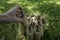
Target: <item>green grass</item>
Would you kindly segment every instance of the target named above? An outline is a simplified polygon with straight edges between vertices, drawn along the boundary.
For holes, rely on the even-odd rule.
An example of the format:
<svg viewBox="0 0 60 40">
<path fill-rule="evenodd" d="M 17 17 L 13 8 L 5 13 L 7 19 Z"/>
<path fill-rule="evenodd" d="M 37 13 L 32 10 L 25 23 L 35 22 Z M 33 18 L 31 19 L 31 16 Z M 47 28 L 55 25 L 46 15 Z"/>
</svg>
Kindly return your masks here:
<svg viewBox="0 0 60 40">
<path fill-rule="evenodd" d="M 44 36 L 43 35 L 42 40 L 60 40 L 60 0 L 0 0 L 0 14 L 1 14 L 5 12 L 14 6 L 18 4 L 23 8 L 25 14 L 26 13 L 32 15 L 40 15 L 38 14 L 42 15 L 42 14 L 46 16 L 47 22 L 46 30 Z M 16 27 L 18 30 L 18 24 L 16 23 L 10 23 L 6 24 L 8 23 L 2 24 L 0 22 L 0 39 L 1 39 L 5 36 L 8 38 L 5 40 L 15 40 L 15 36 L 13 35 L 13 31 L 16 31 Z M 54 21 L 53 22 L 53 20 L 54 20 Z M 17 34 L 17 33 L 16 32 L 16 34 Z"/>
</svg>

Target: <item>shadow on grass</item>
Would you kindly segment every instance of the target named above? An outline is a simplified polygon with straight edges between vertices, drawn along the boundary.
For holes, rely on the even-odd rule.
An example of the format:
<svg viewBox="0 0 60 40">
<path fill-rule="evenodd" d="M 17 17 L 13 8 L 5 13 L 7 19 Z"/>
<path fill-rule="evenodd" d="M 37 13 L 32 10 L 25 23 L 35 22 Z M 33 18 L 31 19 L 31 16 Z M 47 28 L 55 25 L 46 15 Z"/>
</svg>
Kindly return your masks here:
<svg viewBox="0 0 60 40">
<path fill-rule="evenodd" d="M 0 0 L 0 10 L 1 12 L 0 13 L 6 12 L 8 10 L 12 7 L 16 5 L 16 3 L 8 3 L 9 0 Z"/>
</svg>

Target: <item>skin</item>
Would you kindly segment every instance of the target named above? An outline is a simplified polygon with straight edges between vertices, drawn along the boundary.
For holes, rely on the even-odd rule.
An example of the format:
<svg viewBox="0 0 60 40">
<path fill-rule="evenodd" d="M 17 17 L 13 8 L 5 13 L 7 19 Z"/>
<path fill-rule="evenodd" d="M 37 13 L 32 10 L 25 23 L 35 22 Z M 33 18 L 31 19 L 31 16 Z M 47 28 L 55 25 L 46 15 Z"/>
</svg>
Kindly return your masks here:
<svg viewBox="0 0 60 40">
<path fill-rule="evenodd" d="M 24 16 L 24 14 L 22 8 L 18 5 L 16 5 L 16 6 L 12 8 L 6 12 L 2 14 L 0 14 L 0 23 L 11 22 L 19 22 L 19 23 L 23 22 Z"/>
</svg>

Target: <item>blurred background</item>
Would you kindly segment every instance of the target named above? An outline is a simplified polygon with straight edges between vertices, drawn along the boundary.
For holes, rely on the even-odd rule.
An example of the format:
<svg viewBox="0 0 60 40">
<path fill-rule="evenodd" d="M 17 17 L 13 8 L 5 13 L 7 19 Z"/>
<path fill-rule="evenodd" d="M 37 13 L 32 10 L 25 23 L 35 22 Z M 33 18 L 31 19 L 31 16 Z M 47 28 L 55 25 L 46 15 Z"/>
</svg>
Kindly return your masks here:
<svg viewBox="0 0 60 40">
<path fill-rule="evenodd" d="M 45 26 L 46 29 L 44 33 L 44 36 L 41 38 L 41 40 L 60 40 L 60 0 L 0 0 L 0 14 L 4 13 L 5 12 L 16 5 L 17 5 L 17 4 L 20 5 L 23 9 L 25 14 L 26 13 L 26 14 L 30 14 L 30 15 L 38 15 L 41 14 L 41 15 L 44 15 L 46 17 L 47 23 L 46 23 L 46 27 Z M 18 36 L 18 32 L 20 31 L 18 30 L 19 26 L 18 23 L 5 23 L 5 24 L 0 23 L 0 40 L 17 40 L 16 36 Z M 5 37 L 6 37 L 6 38 Z M 4 39 L 5 38 L 5 39 Z"/>
</svg>

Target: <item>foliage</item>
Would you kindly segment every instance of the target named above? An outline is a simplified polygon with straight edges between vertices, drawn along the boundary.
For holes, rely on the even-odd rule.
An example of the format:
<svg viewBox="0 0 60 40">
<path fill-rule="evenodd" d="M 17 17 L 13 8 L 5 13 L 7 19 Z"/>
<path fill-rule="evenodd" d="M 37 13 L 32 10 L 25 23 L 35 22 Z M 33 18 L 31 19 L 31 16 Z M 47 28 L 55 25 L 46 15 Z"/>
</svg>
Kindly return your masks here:
<svg viewBox="0 0 60 40">
<path fill-rule="evenodd" d="M 25 14 L 26 13 L 32 15 L 32 14 L 37 15 L 41 14 L 39 15 L 45 15 L 46 17 L 47 22 L 46 25 L 46 29 L 44 35 L 41 39 L 42 40 L 60 40 L 60 26 L 59 28 L 60 24 L 60 20 L 59 22 L 60 18 L 60 0 L 0 0 L 0 13 L 2 13 L 6 11 L 12 7 L 18 4 L 23 8 Z M 11 23 L 7 24 L 0 24 L 0 40 L 5 34 L 7 37 L 7 40 L 17 40 L 12 38 L 16 37 L 13 35 L 13 30 L 16 31 L 16 26 L 18 29 L 18 25 L 14 24 L 16 23 L 10 24 Z M 7 36 L 7 35 L 8 35 L 9 36 Z"/>
</svg>

